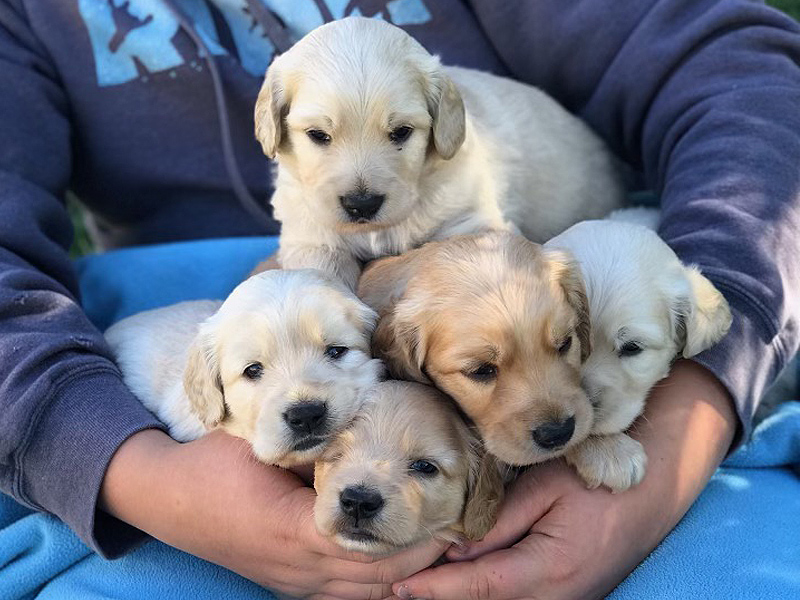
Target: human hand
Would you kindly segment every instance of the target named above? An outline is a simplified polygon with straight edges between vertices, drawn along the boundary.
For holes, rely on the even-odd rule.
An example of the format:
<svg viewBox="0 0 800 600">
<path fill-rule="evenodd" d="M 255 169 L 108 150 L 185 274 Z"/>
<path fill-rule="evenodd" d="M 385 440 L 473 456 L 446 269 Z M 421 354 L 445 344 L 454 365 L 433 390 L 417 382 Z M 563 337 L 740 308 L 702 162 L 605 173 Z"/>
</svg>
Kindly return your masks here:
<svg viewBox="0 0 800 600">
<path fill-rule="evenodd" d="M 592 598 L 606 596 L 670 532 L 696 498 L 728 450 L 737 424 L 727 392 L 709 372 L 689 360 L 678 362 L 669 378 L 652 391 L 644 417 L 638 421 L 632 435 L 643 444 L 649 457 L 647 474 L 639 485 L 618 495 L 603 489 L 587 490 L 578 476 L 561 460 L 540 464 L 527 471 L 510 487 L 495 527 L 483 541 L 467 546 L 461 553 L 455 547 L 446 554 L 452 562 L 399 581 L 392 587 L 399 598 L 425 598 L 429 600 L 486 600 Z"/>
<path fill-rule="evenodd" d="M 180 445 L 158 430 L 147 430 L 130 437 L 112 458 L 101 491 L 101 502 L 107 512 L 145 531 L 168 544 L 230 569 L 258 583 L 294 597 L 318 600 L 384 598 L 391 596 L 391 582 L 404 578 L 432 564 L 448 546 L 444 542 L 432 541 L 379 560 L 345 551 L 317 533 L 313 520 L 314 490 L 305 486 L 294 473 L 259 463 L 254 459 L 246 442 L 219 431 L 213 432 L 194 442 Z"/>
</svg>

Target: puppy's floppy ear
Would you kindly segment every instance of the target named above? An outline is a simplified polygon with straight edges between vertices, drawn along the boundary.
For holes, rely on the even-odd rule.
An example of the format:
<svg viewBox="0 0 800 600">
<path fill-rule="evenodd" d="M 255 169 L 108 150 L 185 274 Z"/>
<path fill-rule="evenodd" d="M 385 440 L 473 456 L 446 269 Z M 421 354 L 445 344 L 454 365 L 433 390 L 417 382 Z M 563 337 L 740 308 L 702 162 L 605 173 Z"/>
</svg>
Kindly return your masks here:
<svg viewBox="0 0 800 600">
<path fill-rule="evenodd" d="M 731 326 L 732 318 L 728 304 L 724 297 L 696 267 L 685 267 L 685 273 L 690 286 L 690 298 L 680 297 L 673 301 L 671 308 L 671 315 L 674 333 L 683 357 L 690 358 L 710 347 L 724 336 Z"/>
<path fill-rule="evenodd" d="M 273 159 L 280 144 L 283 133 L 283 120 L 288 108 L 288 102 L 278 65 L 279 60 L 277 59 L 270 65 L 256 101 L 254 115 L 256 139 L 260 142 L 264 153 L 268 158 Z"/>
<path fill-rule="evenodd" d="M 432 118 L 432 135 L 434 147 L 441 158 L 448 160 L 454 156 L 464 142 L 466 132 L 465 109 L 461 95 L 454 83 L 443 71 L 437 59 L 435 69 L 425 73 L 425 93 L 429 112 Z"/>
<path fill-rule="evenodd" d="M 551 272 L 561 285 L 568 303 L 575 310 L 578 320 L 575 332 L 580 342 L 581 348 L 581 362 L 585 361 L 592 351 L 591 338 L 591 325 L 589 304 L 581 271 L 578 264 L 569 252 L 562 250 L 545 249 L 544 254 L 551 264 Z"/>
<path fill-rule="evenodd" d="M 411 251 L 400 256 L 388 257 L 373 261 L 365 268 L 359 281 L 358 296 L 381 315 L 372 338 L 373 355 L 384 360 L 392 377 L 430 383 L 423 369 L 426 345 L 423 327 L 423 309 L 426 303 L 422 289 L 409 290 L 409 283 L 425 253 L 425 248 Z"/>
<path fill-rule="evenodd" d="M 183 379 L 184 389 L 189 399 L 191 408 L 206 428 L 210 429 L 216 426 L 224 419 L 226 410 L 218 360 L 214 347 L 213 337 L 208 321 L 202 325 L 189 350 L 188 358 Z"/>
<path fill-rule="evenodd" d="M 349 307 L 347 311 L 347 315 L 350 320 L 355 323 L 359 330 L 366 333 L 369 340 L 369 335 L 374 334 L 378 320 L 378 313 L 365 303 L 360 300 L 348 290 Z"/>
<path fill-rule="evenodd" d="M 372 351 L 374 356 L 383 360 L 393 378 L 402 379 L 424 383 L 431 383 L 424 372 L 424 362 L 426 349 L 421 324 L 417 322 L 415 316 L 404 307 L 402 299 L 395 307 L 385 312 L 379 319 L 378 324 L 372 339 Z"/>
<path fill-rule="evenodd" d="M 494 526 L 500 506 L 504 497 L 504 478 L 501 470 L 505 468 L 493 455 L 486 452 L 482 441 L 474 436 L 469 451 L 470 466 L 465 505 L 461 528 L 466 538 L 475 541 L 483 539 L 490 529 Z"/>
</svg>

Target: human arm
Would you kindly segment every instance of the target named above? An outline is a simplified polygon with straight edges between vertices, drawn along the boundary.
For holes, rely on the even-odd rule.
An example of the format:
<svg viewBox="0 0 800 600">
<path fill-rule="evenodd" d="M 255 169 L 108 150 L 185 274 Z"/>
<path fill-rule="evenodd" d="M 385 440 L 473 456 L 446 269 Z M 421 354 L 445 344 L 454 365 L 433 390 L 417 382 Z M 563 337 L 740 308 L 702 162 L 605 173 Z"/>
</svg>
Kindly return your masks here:
<svg viewBox="0 0 800 600">
<path fill-rule="evenodd" d="M 60 87 L 56 71 L 28 25 L 20 2 L 0 2 L 0 163 L 0 416 L 0 488 L 23 504 L 59 516 L 95 550 L 107 556 L 114 556 L 144 538 L 140 531 L 96 511 L 96 501 L 105 468 L 118 445 L 130 435 L 144 428 L 161 426 L 124 385 L 101 333 L 94 328 L 78 304 L 78 283 L 67 252 L 73 231 L 62 200 L 71 175 L 71 130 L 68 101 Z"/>
<path fill-rule="evenodd" d="M 740 421 L 739 441 L 746 438 L 759 398 L 800 344 L 800 305 L 793 301 L 800 293 L 800 236 L 800 170 L 796 169 L 800 148 L 800 27 L 788 17 L 759 3 L 728 0 L 657 0 L 634 2 L 583 0 L 566 5 L 556 0 L 527 3 L 496 3 L 485 0 L 469 1 L 508 69 L 519 79 L 540 86 L 586 120 L 616 152 L 644 174 L 647 184 L 659 193 L 663 207 L 659 233 L 686 263 L 695 263 L 727 298 L 733 313 L 732 329 L 723 341 L 695 358 L 722 381 L 734 400 Z"/>
<path fill-rule="evenodd" d="M 432 563 L 441 555 L 447 544 L 440 541 L 430 541 L 381 560 L 346 552 L 316 532 L 313 517 L 315 492 L 289 471 L 261 464 L 254 459 L 246 442 L 217 430 L 193 442 L 179 445 L 162 432 L 149 430 L 134 435 L 120 447 L 110 464 L 102 487 L 101 502 L 107 512 L 169 544 L 228 568 L 254 581 L 295 597 L 321 599 L 344 599 L 385 598 L 391 595 L 391 582 L 416 572 Z"/>
<path fill-rule="evenodd" d="M 494 529 L 480 542 L 468 547 L 465 552 L 449 551 L 448 559 L 459 561 L 424 571 L 393 586 L 400 598 L 421 597 L 431 600 L 600 598 L 609 592 L 667 535 L 687 511 L 727 453 L 736 431 L 737 418 L 727 391 L 709 371 L 694 362 L 683 360 L 676 364 L 671 375 L 654 389 L 643 415 L 635 424 L 631 435 L 642 443 L 649 457 L 647 474 L 641 484 L 620 494 L 612 494 L 603 488 L 588 491 L 582 481 L 563 461 L 550 461 L 529 469 L 511 486 Z"/>
</svg>

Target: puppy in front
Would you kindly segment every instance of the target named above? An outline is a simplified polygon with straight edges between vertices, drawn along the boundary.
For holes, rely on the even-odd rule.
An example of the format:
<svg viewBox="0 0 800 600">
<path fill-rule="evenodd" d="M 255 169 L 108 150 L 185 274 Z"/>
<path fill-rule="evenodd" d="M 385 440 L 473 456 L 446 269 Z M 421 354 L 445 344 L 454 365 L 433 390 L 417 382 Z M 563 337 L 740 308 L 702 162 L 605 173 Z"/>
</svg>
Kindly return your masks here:
<svg viewBox="0 0 800 600">
<path fill-rule="evenodd" d="M 331 538 L 346 549 L 377 555 L 388 554 L 432 536 L 453 541 L 464 539 L 481 540 L 493 525 L 503 494 L 502 468 L 491 455 L 485 453 L 477 436 L 464 422 L 452 402 L 433 387 L 408 382 L 386 381 L 373 388 L 362 410 L 351 425 L 333 441 L 315 466 L 315 487 L 318 495 L 315 505 L 315 522 L 320 533 Z"/>
<path fill-rule="evenodd" d="M 432 383 L 453 398 L 478 427 L 488 451 L 508 465 L 525 466 L 564 455 L 583 461 L 584 455 L 576 451 L 587 438 L 594 424 L 594 409 L 581 384 L 581 368 L 591 351 L 589 310 L 579 269 L 567 252 L 543 248 L 515 234 L 494 232 L 433 242 L 398 257 L 383 258 L 368 265 L 359 283 L 359 296 L 381 315 L 373 340 L 374 355 L 383 359 L 394 377 Z"/>
<path fill-rule="evenodd" d="M 370 356 L 370 340 L 377 314 L 359 300 L 342 283 L 313 270 L 283 271 L 267 271 L 242 282 L 224 302 L 205 301 L 187 302 L 141 313 L 123 320 L 108 329 L 106 336 L 127 384 L 147 408 L 168 426 L 171 437 L 181 441 L 192 441 L 217 426 L 250 442 L 256 457 L 265 463 L 289 467 L 311 463 L 319 457 L 329 441 L 350 423 L 359 410 L 367 391 L 378 381 L 384 367 Z"/>
<path fill-rule="evenodd" d="M 621 489 L 639 481 L 644 475 L 646 457 L 642 445 L 624 433 L 643 411 L 647 394 L 657 382 L 667 376 L 675 358 L 689 358 L 709 348 L 726 334 L 731 324 L 731 314 L 725 298 L 697 268 L 682 264 L 670 247 L 651 229 L 655 224 L 658 216 L 655 211 L 621 211 L 611 220 L 581 222 L 545 244 L 546 248 L 569 250 L 578 262 L 585 282 L 592 321 L 592 352 L 581 368 L 582 380 L 594 407 L 594 421 L 590 437 L 575 453 L 566 458 L 573 461 L 584 479 L 593 486 L 616 481 L 611 489 Z M 628 467 L 638 465 L 638 469 L 629 472 Z"/>
<path fill-rule="evenodd" d="M 332 273 L 354 288 L 364 260 L 403 252 L 429 241 L 466 233 L 517 228 L 528 238 L 541 243 L 581 219 L 601 217 L 621 204 L 622 190 L 612 157 L 590 129 L 535 87 L 474 70 L 446 67 L 401 29 L 380 20 L 353 17 L 322 25 L 272 62 L 255 106 L 255 132 L 265 154 L 278 162 L 272 206 L 282 225 L 279 259 L 284 268 L 314 267 Z"/>
</svg>

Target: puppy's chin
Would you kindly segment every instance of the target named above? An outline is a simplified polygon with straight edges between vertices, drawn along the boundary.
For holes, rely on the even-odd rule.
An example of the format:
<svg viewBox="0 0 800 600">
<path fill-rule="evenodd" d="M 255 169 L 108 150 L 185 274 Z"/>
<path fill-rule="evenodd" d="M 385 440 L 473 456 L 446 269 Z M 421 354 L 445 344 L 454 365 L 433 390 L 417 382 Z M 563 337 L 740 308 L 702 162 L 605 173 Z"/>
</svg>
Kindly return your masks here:
<svg viewBox="0 0 800 600">
<path fill-rule="evenodd" d="M 398 545 L 378 537 L 368 530 L 362 531 L 340 531 L 333 536 L 334 541 L 341 547 L 346 550 L 366 554 L 372 556 L 383 556 L 395 553 L 405 547 L 408 544 Z"/>
<path fill-rule="evenodd" d="M 566 453 L 577 442 L 571 441 L 566 445 L 552 451 L 538 450 L 531 441 L 531 447 L 526 449 L 512 449 L 503 444 L 494 444 L 487 438 L 485 441 L 487 451 L 496 457 L 502 462 L 514 467 L 522 467 L 540 463 L 553 458 L 556 458 Z"/>
<path fill-rule="evenodd" d="M 327 436 L 313 438 L 304 440 L 290 448 L 281 449 L 266 453 L 253 449 L 257 459 L 267 464 L 272 464 L 284 468 L 290 468 L 315 462 L 321 457 L 329 442 L 332 436 L 326 435 Z"/>
<path fill-rule="evenodd" d="M 514 444 L 513 441 L 503 436 L 488 435 L 483 438 L 487 451 L 496 457 L 502 462 L 515 467 L 522 467 L 539 463 L 562 456 L 575 446 L 579 444 L 587 438 L 591 429 L 591 423 L 585 422 L 578 426 L 574 435 L 565 445 L 551 450 L 546 450 L 539 447 L 531 440 L 524 444 Z"/>
<path fill-rule="evenodd" d="M 348 218 L 346 214 L 342 214 L 339 221 L 336 226 L 337 232 L 344 235 L 359 233 L 367 233 L 381 231 L 393 227 L 396 223 L 382 220 L 380 214 L 370 220 L 365 220 L 353 221 Z"/>
</svg>

